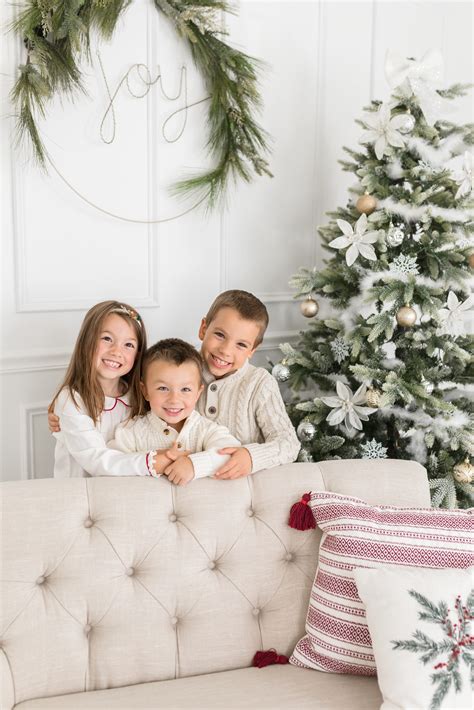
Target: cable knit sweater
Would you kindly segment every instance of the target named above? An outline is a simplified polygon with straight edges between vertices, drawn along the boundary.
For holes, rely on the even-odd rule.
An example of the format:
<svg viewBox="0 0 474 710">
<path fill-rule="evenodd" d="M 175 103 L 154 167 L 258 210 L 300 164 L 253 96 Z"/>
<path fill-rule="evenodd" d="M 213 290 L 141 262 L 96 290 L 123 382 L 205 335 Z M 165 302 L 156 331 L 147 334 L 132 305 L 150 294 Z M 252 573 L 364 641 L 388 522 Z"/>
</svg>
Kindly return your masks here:
<svg viewBox="0 0 474 710">
<path fill-rule="evenodd" d="M 252 459 L 252 474 L 262 469 L 292 462 L 297 458 L 300 447 L 294 428 L 286 412 L 285 406 L 277 383 L 271 374 L 261 367 L 256 367 L 247 362 L 244 366 L 234 373 L 221 379 L 217 379 L 205 368 L 204 375 L 206 386 L 197 404 L 197 409 L 208 418 L 226 426 L 242 443 L 249 452 Z"/>
<path fill-rule="evenodd" d="M 180 432 L 176 430 L 152 412 L 119 425 L 115 431 L 115 437 L 113 441 L 109 442 L 109 446 L 124 452 L 132 452 L 169 449 L 174 442 L 178 441 L 178 447 L 193 452 L 189 456 L 193 464 L 195 479 L 212 475 L 229 460 L 230 456 L 218 454 L 217 450 L 221 448 L 240 446 L 240 442 L 231 434 L 227 428 L 208 419 L 194 410 L 186 421 Z"/>
</svg>

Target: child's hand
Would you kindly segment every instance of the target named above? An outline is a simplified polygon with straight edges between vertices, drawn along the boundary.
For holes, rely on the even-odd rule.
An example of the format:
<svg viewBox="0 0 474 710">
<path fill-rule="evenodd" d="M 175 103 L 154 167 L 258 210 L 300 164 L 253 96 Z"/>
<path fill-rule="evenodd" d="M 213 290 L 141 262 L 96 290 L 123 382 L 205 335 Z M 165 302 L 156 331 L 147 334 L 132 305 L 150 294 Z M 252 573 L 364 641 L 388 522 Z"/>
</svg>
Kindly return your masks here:
<svg viewBox="0 0 474 710">
<path fill-rule="evenodd" d="M 60 428 L 60 422 L 59 417 L 52 412 L 48 412 L 48 426 L 51 433 L 57 433 L 61 431 Z"/>
<path fill-rule="evenodd" d="M 185 485 L 194 478 L 194 468 L 191 460 L 186 455 L 185 457 L 181 457 L 169 464 L 164 471 L 164 473 L 173 484 L 183 486 Z"/>
<path fill-rule="evenodd" d="M 252 469 L 252 460 L 250 454 L 246 448 L 242 447 L 228 447 L 219 450 L 218 453 L 224 455 L 231 455 L 231 458 L 216 472 L 215 477 L 221 479 L 234 479 L 245 476 L 250 474 Z"/>
<path fill-rule="evenodd" d="M 191 452 L 186 450 L 178 449 L 178 442 L 175 440 L 170 448 L 165 451 L 166 455 L 170 461 L 175 461 L 179 458 L 184 456 L 188 456 Z"/>
</svg>

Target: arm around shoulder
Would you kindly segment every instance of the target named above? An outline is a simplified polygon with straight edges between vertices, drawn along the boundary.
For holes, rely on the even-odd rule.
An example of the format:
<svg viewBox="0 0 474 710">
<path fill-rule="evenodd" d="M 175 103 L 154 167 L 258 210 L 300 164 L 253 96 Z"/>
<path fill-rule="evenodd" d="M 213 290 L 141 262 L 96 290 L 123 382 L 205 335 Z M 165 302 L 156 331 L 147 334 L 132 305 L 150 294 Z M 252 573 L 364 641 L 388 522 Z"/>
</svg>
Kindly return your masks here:
<svg viewBox="0 0 474 710">
<path fill-rule="evenodd" d="M 76 403 L 68 392 L 62 392 L 58 398 L 55 408 L 55 413 L 59 415 L 61 420 L 61 432 L 55 435 L 68 453 L 84 471 L 93 476 L 117 476 L 149 475 L 147 464 L 146 454 L 140 453 L 126 454 L 108 447 L 103 435 L 96 424 L 88 414 L 80 397 L 76 397 Z"/>
</svg>

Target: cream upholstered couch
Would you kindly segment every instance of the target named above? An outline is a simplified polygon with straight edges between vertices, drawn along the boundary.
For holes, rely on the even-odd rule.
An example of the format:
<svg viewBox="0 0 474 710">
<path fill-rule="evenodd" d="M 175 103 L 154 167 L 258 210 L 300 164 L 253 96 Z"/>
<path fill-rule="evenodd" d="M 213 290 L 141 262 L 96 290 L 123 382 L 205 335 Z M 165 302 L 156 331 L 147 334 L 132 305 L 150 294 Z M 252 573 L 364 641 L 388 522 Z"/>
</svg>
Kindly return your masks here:
<svg viewBox="0 0 474 710">
<path fill-rule="evenodd" d="M 303 632 L 309 594 L 315 571 L 320 533 L 316 531 L 298 532 L 287 526 L 289 508 L 304 492 L 320 489 L 356 495 L 372 503 L 430 505 L 425 469 L 415 463 L 390 460 L 346 461 L 284 465 L 237 481 L 200 480 L 184 488 L 173 487 L 166 479 L 100 478 L 11 482 L 2 484 L 3 504 L 1 570 L 2 581 L 1 684 L 2 710 L 161 709 L 295 708 L 378 709 L 381 699 L 375 678 L 335 675 L 280 664 L 261 669 L 250 667 L 256 650 L 273 648 L 287 656 Z"/>
</svg>

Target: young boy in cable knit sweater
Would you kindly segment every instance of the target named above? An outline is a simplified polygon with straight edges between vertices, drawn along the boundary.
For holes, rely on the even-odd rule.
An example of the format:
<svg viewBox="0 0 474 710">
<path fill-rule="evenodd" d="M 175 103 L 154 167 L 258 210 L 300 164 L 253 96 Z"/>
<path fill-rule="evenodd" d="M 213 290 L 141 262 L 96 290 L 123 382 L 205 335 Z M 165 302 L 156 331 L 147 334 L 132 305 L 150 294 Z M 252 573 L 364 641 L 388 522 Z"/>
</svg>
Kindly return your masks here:
<svg viewBox="0 0 474 710">
<path fill-rule="evenodd" d="M 143 361 L 141 388 L 150 410 L 146 415 L 137 417 L 119 425 L 115 432 L 115 438 L 107 446 L 126 452 L 152 451 L 155 471 L 165 475 L 173 484 L 184 485 L 193 479 L 212 475 L 231 457 L 227 454 L 217 452 L 220 448 L 240 446 L 240 442 L 232 436 L 226 427 L 210 420 L 198 413 L 194 408 L 203 389 L 201 356 L 193 346 L 178 339 L 172 338 L 160 341 L 146 351 Z"/>
<path fill-rule="evenodd" d="M 226 447 L 220 450 L 220 454 L 230 454 L 230 459 L 217 472 L 215 478 L 233 479 L 267 468 L 295 461 L 300 445 L 288 415 L 276 380 L 264 368 L 252 366 L 248 361 L 262 341 L 269 320 L 266 306 L 252 294 L 241 290 L 230 290 L 220 294 L 215 300 L 200 325 L 199 336 L 202 342 L 201 353 L 205 365 L 203 374 L 206 387 L 197 404 L 197 410 L 210 419 L 224 425 L 242 442 L 241 446 Z"/>
</svg>

